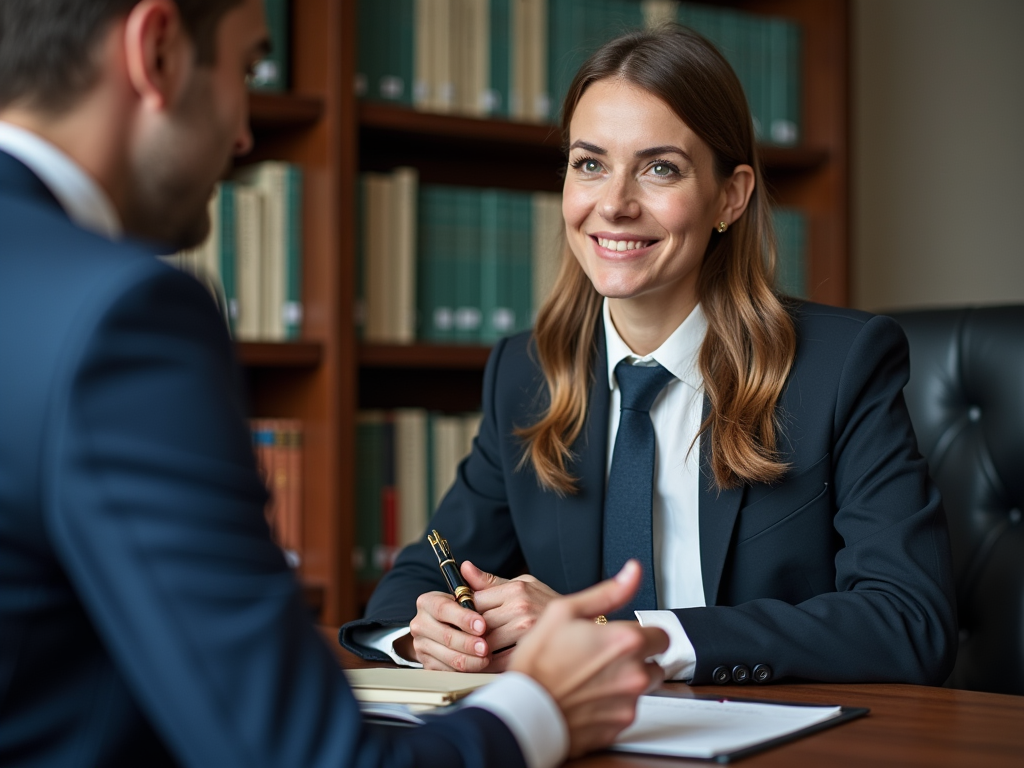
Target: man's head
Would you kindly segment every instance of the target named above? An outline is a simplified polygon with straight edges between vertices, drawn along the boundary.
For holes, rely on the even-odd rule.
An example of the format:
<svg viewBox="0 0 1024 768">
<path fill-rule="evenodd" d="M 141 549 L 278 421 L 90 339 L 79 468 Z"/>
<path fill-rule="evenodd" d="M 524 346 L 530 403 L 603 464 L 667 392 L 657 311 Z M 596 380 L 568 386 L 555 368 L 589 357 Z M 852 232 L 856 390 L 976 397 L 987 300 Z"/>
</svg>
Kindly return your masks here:
<svg viewBox="0 0 1024 768">
<path fill-rule="evenodd" d="M 180 248 L 198 243 L 208 232 L 207 202 L 215 182 L 225 172 L 232 156 L 248 151 L 252 141 L 248 126 L 246 75 L 267 50 L 267 36 L 261 0 L 1 0 L 0 5 L 0 118 L 29 128 L 65 151 L 102 185 L 118 209 L 127 233 Z"/>
</svg>

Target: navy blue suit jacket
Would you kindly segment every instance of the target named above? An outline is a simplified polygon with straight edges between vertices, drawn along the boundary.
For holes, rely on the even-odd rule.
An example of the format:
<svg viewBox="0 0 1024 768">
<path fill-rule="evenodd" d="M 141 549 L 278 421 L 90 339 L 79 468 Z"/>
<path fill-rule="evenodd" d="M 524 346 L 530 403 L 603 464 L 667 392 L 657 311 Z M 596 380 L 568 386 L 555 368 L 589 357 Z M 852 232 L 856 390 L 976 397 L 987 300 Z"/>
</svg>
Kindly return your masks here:
<svg viewBox="0 0 1024 768">
<path fill-rule="evenodd" d="M 159 262 L 148 247 L 110 242 L 74 227 L 41 182 L 21 164 L 0 152 L 0 764 L 26 766 L 383 766 L 524 765 L 508 728 L 489 712 L 471 708 L 386 741 L 367 731 L 340 669 L 306 615 L 295 579 L 271 539 L 262 511 L 266 496 L 254 463 L 231 345 L 214 305 L 199 283 Z"/>
<path fill-rule="evenodd" d="M 701 440 L 702 483 L 699 492 L 699 534 L 705 607 L 676 610 L 696 652 L 695 684 L 710 683 L 717 667 L 768 665 L 777 679 L 794 678 L 842 682 L 895 681 L 938 684 L 950 673 L 956 650 L 956 627 L 948 536 L 940 499 L 919 453 L 901 391 L 908 378 L 908 350 L 902 330 L 889 318 L 813 304 L 797 304 L 793 310 L 798 342 L 796 359 L 779 406 L 781 458 L 792 467 L 781 482 L 717 491 L 708 464 L 708 440 Z M 562 594 L 584 588 L 600 580 L 609 398 L 605 342 L 600 327 L 587 426 L 573 447 L 580 492 L 565 499 L 541 488 L 531 466 L 517 470 L 523 450 L 512 429 L 533 423 L 547 404 L 547 390 L 527 333 L 498 343 L 486 367 L 483 397 L 484 418 L 471 455 L 460 465 L 455 485 L 438 508 L 431 524 L 445 535 L 457 556 L 505 578 L 528 572 Z M 409 545 L 376 589 L 363 620 L 342 628 L 341 643 L 370 658 L 379 654 L 357 645 L 350 634 L 355 627 L 407 623 L 414 614 L 417 594 L 446 588 L 428 544 Z"/>
</svg>

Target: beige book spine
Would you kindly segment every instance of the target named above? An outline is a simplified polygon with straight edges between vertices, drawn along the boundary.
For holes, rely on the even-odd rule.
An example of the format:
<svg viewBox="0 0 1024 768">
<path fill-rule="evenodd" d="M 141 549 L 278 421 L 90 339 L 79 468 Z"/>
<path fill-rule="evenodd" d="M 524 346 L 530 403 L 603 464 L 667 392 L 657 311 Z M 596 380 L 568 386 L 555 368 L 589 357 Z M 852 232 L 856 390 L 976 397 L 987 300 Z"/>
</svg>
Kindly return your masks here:
<svg viewBox="0 0 1024 768">
<path fill-rule="evenodd" d="M 389 261 L 391 257 L 390 237 L 391 179 L 386 174 L 368 173 L 364 175 L 367 224 L 366 228 L 364 273 L 365 277 L 366 319 L 364 334 L 366 341 L 380 343 L 390 341 L 388 316 L 391 293 Z"/>
<path fill-rule="evenodd" d="M 394 218 L 389 229 L 391 233 L 391 254 L 393 282 L 390 295 L 392 315 L 390 324 L 390 341 L 397 343 L 411 343 L 415 342 L 416 320 L 416 279 L 417 205 L 418 173 L 415 168 L 399 167 L 392 174 L 392 209 Z"/>
<path fill-rule="evenodd" d="M 235 191 L 236 219 L 236 285 L 238 297 L 238 317 L 236 323 L 237 335 L 240 340 L 259 340 L 261 335 L 262 293 L 260 285 L 263 268 L 262 196 L 255 188 L 239 185 Z"/>
<path fill-rule="evenodd" d="M 436 86 L 436 77 L 433 68 L 436 56 L 433 47 L 436 43 L 436 38 L 433 33 L 434 13 L 434 0 L 416 0 L 414 8 L 414 45 L 413 104 L 415 109 L 429 112 L 432 108 L 433 93 Z"/>
<path fill-rule="evenodd" d="M 532 306 L 535 315 L 550 294 L 561 266 L 565 247 L 564 224 L 561 208 L 561 196 L 556 193 L 537 192 L 532 197 L 532 207 L 533 217 L 531 262 L 532 285 Z"/>
<path fill-rule="evenodd" d="M 395 420 L 395 475 L 399 506 L 397 543 L 401 547 L 419 541 L 424 536 L 430 513 L 427 495 L 427 412 L 422 409 L 397 409 L 394 414 Z"/>
</svg>

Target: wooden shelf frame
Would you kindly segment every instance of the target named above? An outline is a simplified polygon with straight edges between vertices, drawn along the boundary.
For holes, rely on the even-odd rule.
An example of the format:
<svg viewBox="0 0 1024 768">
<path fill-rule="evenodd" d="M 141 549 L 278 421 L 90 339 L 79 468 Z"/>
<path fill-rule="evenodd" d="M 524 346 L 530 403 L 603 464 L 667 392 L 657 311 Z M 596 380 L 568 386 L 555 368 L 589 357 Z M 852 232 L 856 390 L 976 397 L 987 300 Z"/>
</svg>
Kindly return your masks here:
<svg viewBox="0 0 1024 768">
<path fill-rule="evenodd" d="M 356 101 L 357 0 L 304 0 L 293 4 L 293 94 L 251 94 L 251 122 L 258 142 L 250 160 L 282 159 L 301 164 L 304 174 L 304 338 L 295 344 L 240 343 L 237 352 L 246 370 L 254 416 L 301 418 L 305 431 L 303 562 L 300 574 L 311 600 L 320 606 L 319 621 L 334 626 L 353 618 L 365 597 L 352 569 L 355 522 L 355 427 L 358 408 L 416 406 L 455 411 L 479 408 L 483 370 L 489 351 L 486 347 L 359 344 L 355 328 L 356 184 L 360 172 L 411 164 L 419 169 L 421 182 L 481 185 L 480 163 L 503 163 L 502 188 L 560 191 L 563 160 L 558 130 L 551 126 L 419 113 L 391 106 Z M 719 4 L 796 20 L 803 29 L 803 136 L 800 148 L 762 147 L 770 191 L 779 204 L 799 207 L 809 215 L 809 286 L 811 299 L 841 305 L 848 301 L 849 55 L 849 0 L 719 0 Z"/>
</svg>

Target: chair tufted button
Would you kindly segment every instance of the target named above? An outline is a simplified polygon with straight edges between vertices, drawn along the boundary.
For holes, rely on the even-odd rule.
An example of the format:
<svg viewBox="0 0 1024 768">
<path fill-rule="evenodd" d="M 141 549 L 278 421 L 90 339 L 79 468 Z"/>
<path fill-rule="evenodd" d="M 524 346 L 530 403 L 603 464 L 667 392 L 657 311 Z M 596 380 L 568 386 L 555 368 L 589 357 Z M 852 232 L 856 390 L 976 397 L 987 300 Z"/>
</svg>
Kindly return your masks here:
<svg viewBox="0 0 1024 768">
<path fill-rule="evenodd" d="M 712 676 L 715 683 L 721 685 L 728 683 L 730 679 L 730 673 L 727 667 L 723 666 L 719 666 L 713 670 Z"/>
<path fill-rule="evenodd" d="M 970 421 L 975 422 L 979 421 L 981 416 L 981 410 L 979 406 L 975 405 L 968 408 L 968 416 Z"/>
<path fill-rule="evenodd" d="M 1017 508 L 1009 510 L 1009 518 L 1010 522 L 1014 525 L 1018 524 L 1021 520 L 1022 516 L 1021 510 Z"/>
<path fill-rule="evenodd" d="M 746 684 L 750 679 L 750 670 L 747 666 L 740 664 L 742 665 L 736 665 L 732 670 L 732 678 L 735 683 L 740 684 Z"/>
<path fill-rule="evenodd" d="M 772 677 L 772 670 L 768 665 L 762 664 L 758 664 L 753 668 L 752 673 L 753 680 L 757 683 L 766 683 L 770 681 Z"/>
</svg>

